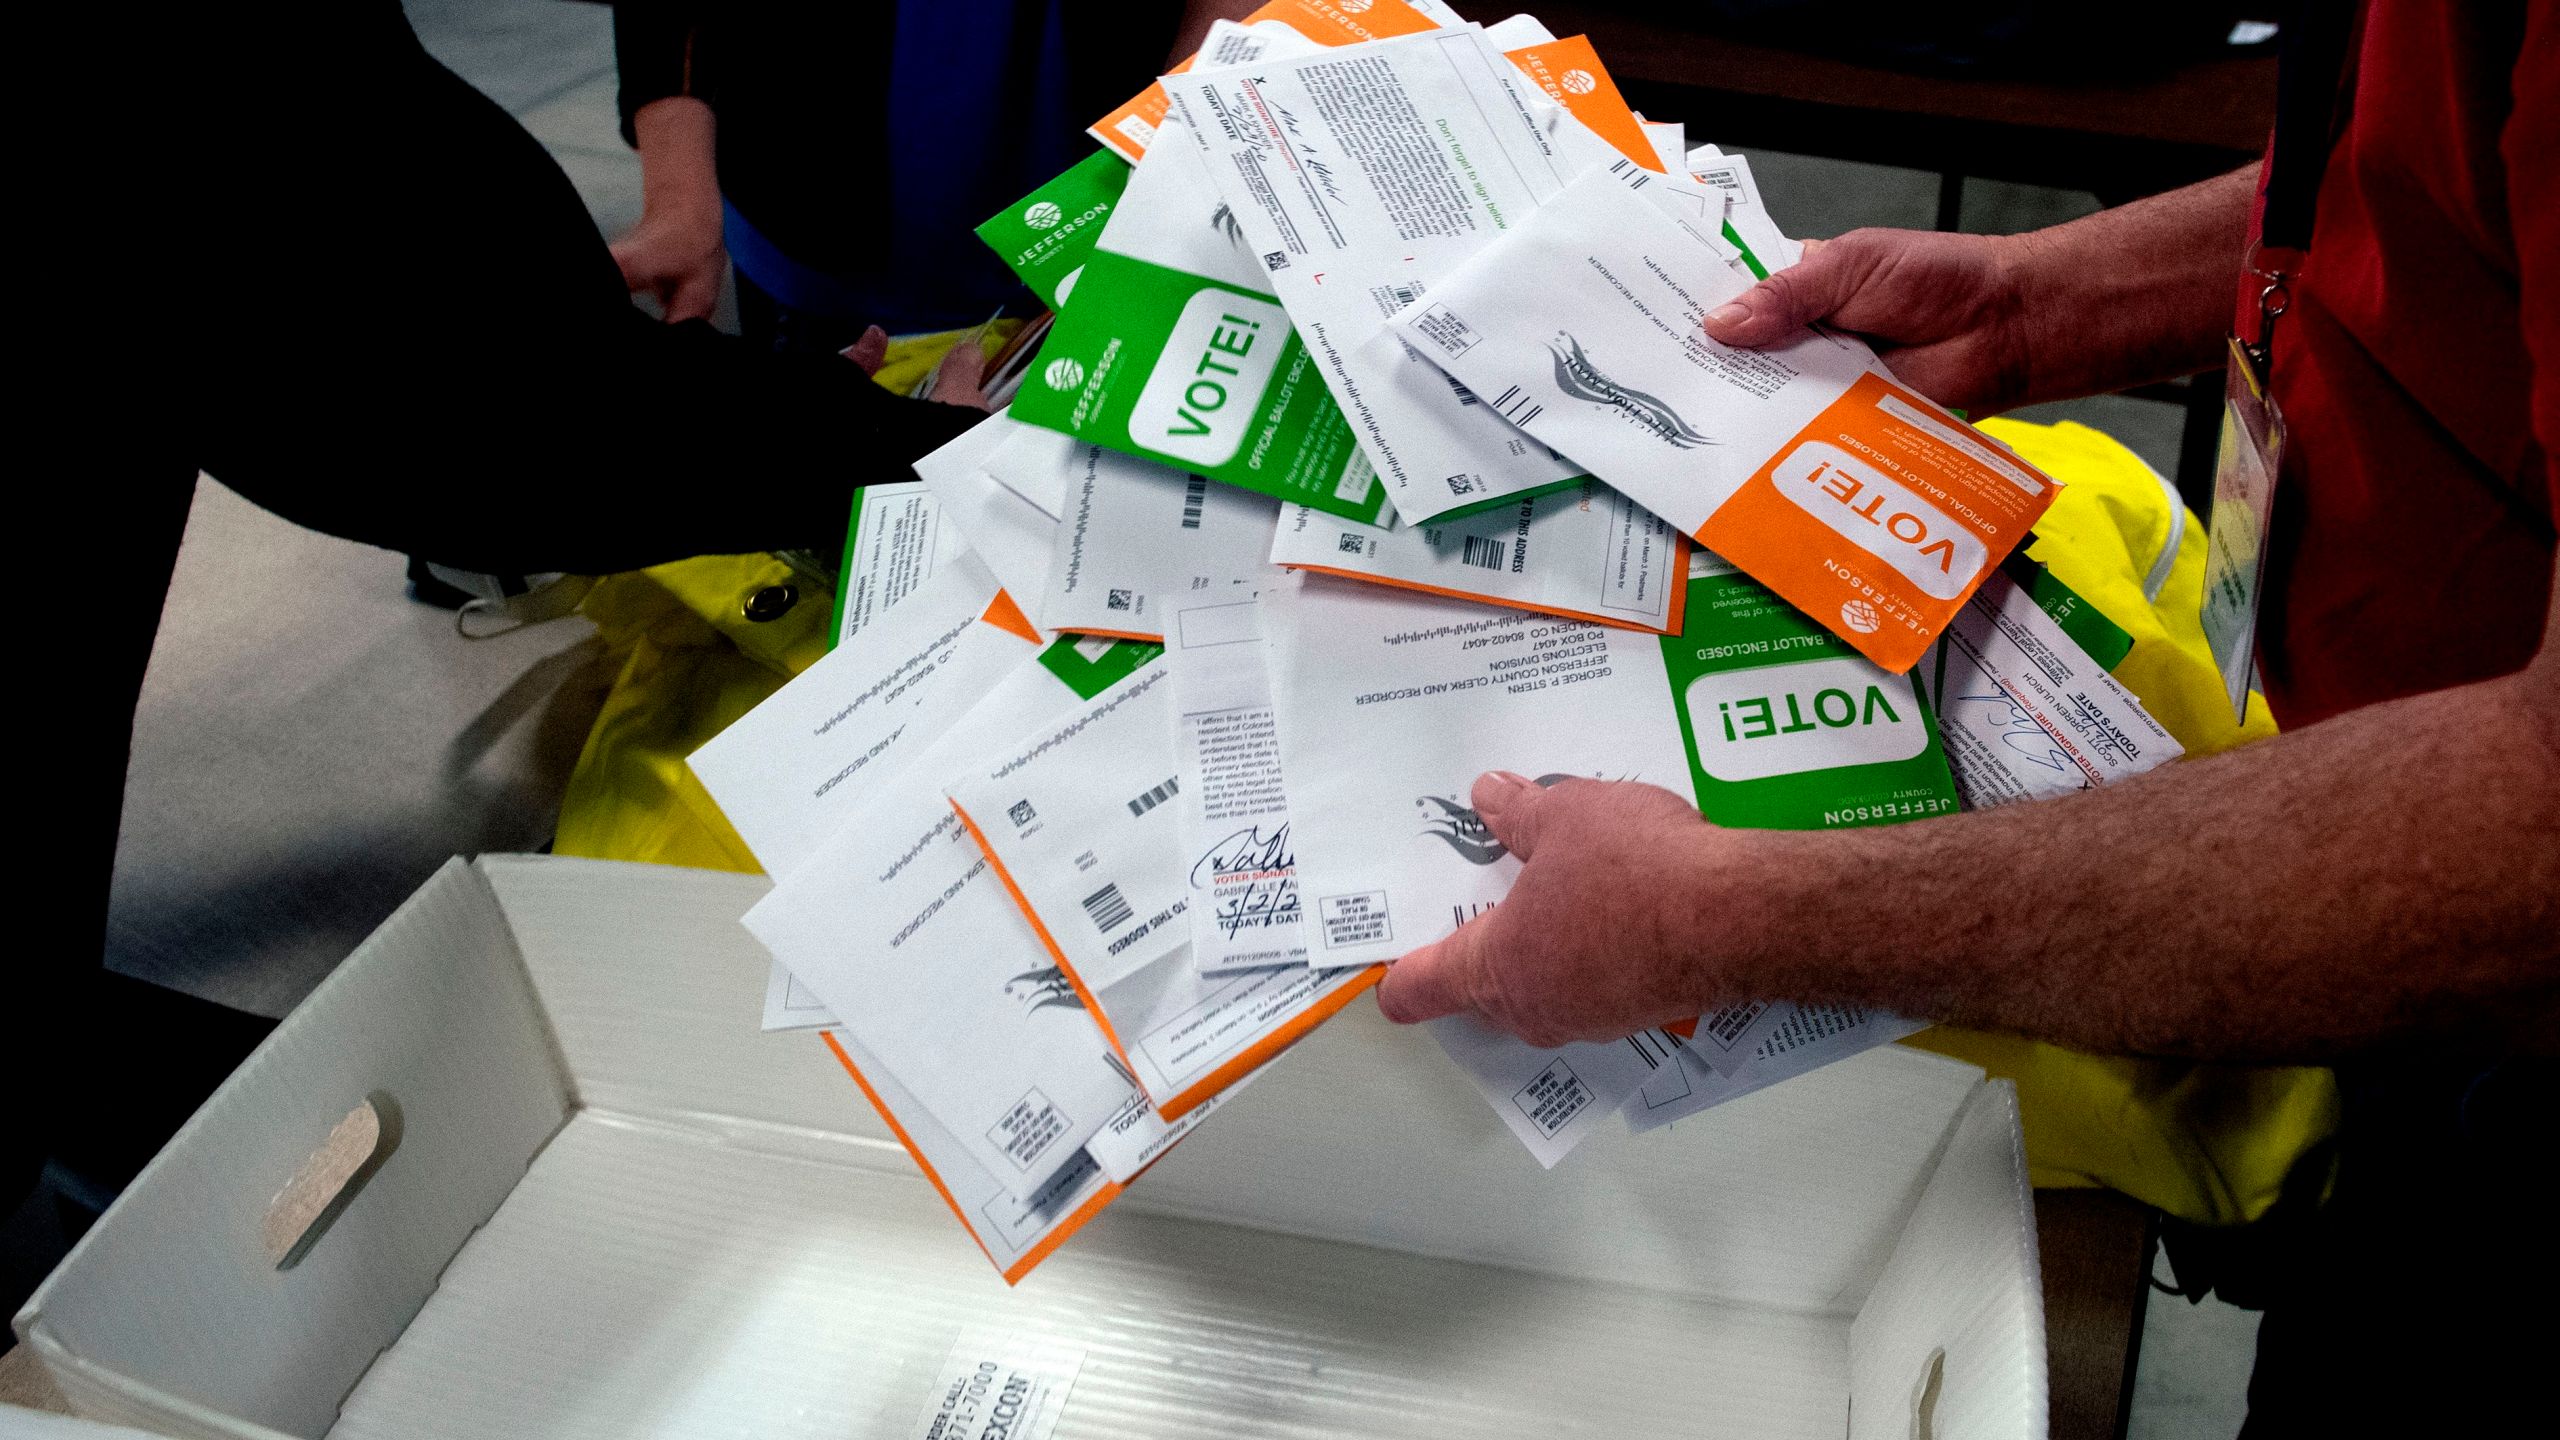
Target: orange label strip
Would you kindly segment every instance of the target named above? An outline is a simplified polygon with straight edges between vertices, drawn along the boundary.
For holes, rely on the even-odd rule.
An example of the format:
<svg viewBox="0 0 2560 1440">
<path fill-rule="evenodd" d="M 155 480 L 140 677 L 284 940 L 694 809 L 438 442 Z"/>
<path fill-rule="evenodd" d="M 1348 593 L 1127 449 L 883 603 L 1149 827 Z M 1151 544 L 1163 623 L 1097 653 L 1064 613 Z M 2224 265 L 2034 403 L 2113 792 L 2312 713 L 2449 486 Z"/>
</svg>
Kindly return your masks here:
<svg viewBox="0 0 2560 1440">
<path fill-rule="evenodd" d="M 1666 173 L 1642 126 L 1597 55 L 1587 36 L 1578 35 L 1505 53 L 1512 63 L 1573 115 L 1636 164 L 1655 173 Z"/>
</svg>

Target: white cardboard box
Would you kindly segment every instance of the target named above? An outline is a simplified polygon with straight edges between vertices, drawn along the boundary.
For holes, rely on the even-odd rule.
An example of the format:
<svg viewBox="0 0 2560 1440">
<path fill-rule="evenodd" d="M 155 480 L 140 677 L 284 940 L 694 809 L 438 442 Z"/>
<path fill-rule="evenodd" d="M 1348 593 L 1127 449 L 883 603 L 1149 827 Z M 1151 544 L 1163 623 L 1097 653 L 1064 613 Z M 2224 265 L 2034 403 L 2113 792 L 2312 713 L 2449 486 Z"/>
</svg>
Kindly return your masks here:
<svg viewBox="0 0 2560 1440">
<path fill-rule="evenodd" d="M 17 1315 L 16 1328 L 84 1413 L 176 1436 L 908 1437 L 962 1325 L 1001 1324 L 1085 1349 L 1057 1437 L 1610 1434 L 2031 1440 L 2046 1433 L 2045 1352 L 2033 1225 L 2013 1092 L 1965 1065 L 1891 1046 L 1644 1136 L 1604 1134 L 1554 1173 L 1539 1170 L 1423 1034 L 1392 1029 L 1361 1005 L 1301 1044 L 1016 1288 L 1000 1281 L 815 1036 L 757 1031 L 766 958 L 735 919 L 765 888 L 755 877 L 562 859 L 496 856 L 443 869 L 310 997 L 181 1131 Z M 396 1145 L 289 1269 L 271 1262 L 260 1239 L 269 1203 L 339 1121 L 370 1096 L 398 1115 Z"/>
</svg>

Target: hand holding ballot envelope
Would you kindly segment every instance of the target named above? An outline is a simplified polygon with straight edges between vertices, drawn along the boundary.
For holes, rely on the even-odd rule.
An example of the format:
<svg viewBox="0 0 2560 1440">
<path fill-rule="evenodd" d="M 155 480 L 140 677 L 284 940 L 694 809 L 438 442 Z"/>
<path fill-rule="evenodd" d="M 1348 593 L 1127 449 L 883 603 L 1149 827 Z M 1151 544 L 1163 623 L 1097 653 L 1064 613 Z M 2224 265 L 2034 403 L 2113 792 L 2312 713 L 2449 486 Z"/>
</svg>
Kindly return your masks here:
<svg viewBox="0 0 2560 1440">
<path fill-rule="evenodd" d="M 1809 831 L 1857 831 L 2090 787 L 2172 759 L 2178 749 L 2054 620 L 2087 607 L 2011 553 L 2058 487 L 1932 398 L 1987 402 L 2019 384 L 1999 257 L 1956 248 L 1897 273 L 1862 239 L 1798 252 L 1759 197 L 1749 163 L 1630 112 L 1587 41 L 1508 21 L 1500 41 L 1438 8 L 1378 0 L 1359 24 L 1291 0 L 1214 31 L 1194 63 L 1096 128 L 1109 145 L 978 230 L 1057 312 L 1012 404 L 918 464 L 920 492 L 856 508 L 841 648 L 694 760 L 779 882 L 748 920 L 776 959 L 776 993 L 807 991 L 835 1022 L 828 1040 L 1000 1270 L 1016 1279 L 1238 1089 L 1374 985 L 1389 1019 L 1419 1023 L 1537 1165 L 1554 1166 L 1611 1121 L 1638 1133 L 1898 1037 L 1918 1023 L 1816 983 L 1793 960 L 1827 901 L 1788 882 Z M 1956 296 L 1954 311 L 1914 305 L 1910 284 Z M 1902 375 L 1847 329 L 1895 342 Z"/>
<path fill-rule="evenodd" d="M 2011 408 L 2027 399 L 2029 358 L 2017 269 L 2010 256 L 2017 238 L 1861 229 L 1828 241 L 1804 241 L 1802 259 L 1705 314 L 1703 327 L 1710 338 L 1747 349 L 1782 340 L 1814 324 L 1826 324 L 1868 338 L 1899 378 L 1942 404 L 1980 416 Z"/>
<path fill-rule="evenodd" d="M 1377 995 L 1382 1012 L 1400 1024 L 1468 1014 L 1539 1047 L 1608 1039 L 1699 1013 L 1736 996 L 1714 994 L 1712 955 L 1743 918 L 1712 862 L 1743 833 L 1718 831 L 1683 797 L 1655 785 L 1570 779 L 1548 786 L 1509 772 L 1492 772 L 1474 782 L 1470 800 L 1491 837 L 1526 863 L 1501 904 L 1444 938 L 1410 952 L 1392 966 Z"/>
</svg>

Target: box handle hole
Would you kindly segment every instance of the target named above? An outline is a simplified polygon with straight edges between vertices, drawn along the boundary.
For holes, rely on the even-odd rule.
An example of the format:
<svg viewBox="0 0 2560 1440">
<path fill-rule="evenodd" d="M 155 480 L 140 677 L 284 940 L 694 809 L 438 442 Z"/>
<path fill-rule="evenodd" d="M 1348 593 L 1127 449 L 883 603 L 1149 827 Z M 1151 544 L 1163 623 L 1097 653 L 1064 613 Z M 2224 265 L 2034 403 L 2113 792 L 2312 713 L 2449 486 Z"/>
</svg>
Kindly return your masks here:
<svg viewBox="0 0 2560 1440">
<path fill-rule="evenodd" d="M 386 1093 L 374 1092 L 341 1119 L 270 1202 L 261 1229 L 263 1248 L 279 1272 L 297 1265 L 397 1147 L 401 1137 L 401 1115 L 397 1103 Z"/>
</svg>

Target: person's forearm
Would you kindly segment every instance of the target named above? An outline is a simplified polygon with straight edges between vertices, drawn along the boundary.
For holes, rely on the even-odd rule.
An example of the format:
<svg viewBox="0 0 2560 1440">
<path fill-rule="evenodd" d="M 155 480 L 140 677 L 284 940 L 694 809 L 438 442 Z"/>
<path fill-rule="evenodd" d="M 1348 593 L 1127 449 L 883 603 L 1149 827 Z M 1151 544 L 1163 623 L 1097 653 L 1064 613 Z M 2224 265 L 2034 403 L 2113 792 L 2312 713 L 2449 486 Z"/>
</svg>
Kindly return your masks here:
<svg viewBox="0 0 2560 1440">
<path fill-rule="evenodd" d="M 2560 734 L 2549 679 L 2526 674 L 2376 706 L 2256 745 L 2078 796 L 1895 828 L 1814 835 L 1762 835 L 1707 856 L 1698 933 L 1716 940 L 1700 978 L 1766 996 L 1876 1004 L 1918 1017 L 2034 1035 L 2092 1051 L 2257 1060 L 2313 1060 L 2383 1044 L 2450 1036 L 2551 1050 L 2560 1013 Z"/>
<path fill-rule="evenodd" d="M 716 120 L 709 104 L 690 96 L 669 96 L 644 104 L 632 118 L 642 170 L 644 216 L 717 219 L 721 204 L 716 164 Z"/>
<path fill-rule="evenodd" d="M 2210 368 L 2220 362 L 2245 251 L 2258 167 L 2250 166 L 2220 177 L 2003 241 L 2017 274 L 2019 318 L 2024 346 L 2025 404 L 2113 391 Z"/>
</svg>

